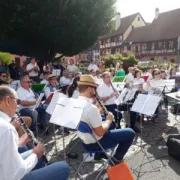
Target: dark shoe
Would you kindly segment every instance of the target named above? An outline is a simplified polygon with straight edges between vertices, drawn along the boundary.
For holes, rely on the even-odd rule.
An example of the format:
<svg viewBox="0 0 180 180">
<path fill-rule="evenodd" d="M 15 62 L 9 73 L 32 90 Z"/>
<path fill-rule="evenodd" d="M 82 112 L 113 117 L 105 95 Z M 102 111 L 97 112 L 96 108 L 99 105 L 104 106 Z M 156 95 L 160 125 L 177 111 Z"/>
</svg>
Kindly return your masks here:
<svg viewBox="0 0 180 180">
<path fill-rule="evenodd" d="M 94 157 L 95 158 L 93 159 L 98 161 L 102 159 L 108 159 L 108 158 L 105 153 L 101 152 L 96 152 L 98 153 L 95 153 Z"/>
<path fill-rule="evenodd" d="M 139 133 L 141 132 L 139 128 L 137 126 L 133 126 L 132 128 L 135 132 L 136 133 L 140 134 Z"/>
</svg>

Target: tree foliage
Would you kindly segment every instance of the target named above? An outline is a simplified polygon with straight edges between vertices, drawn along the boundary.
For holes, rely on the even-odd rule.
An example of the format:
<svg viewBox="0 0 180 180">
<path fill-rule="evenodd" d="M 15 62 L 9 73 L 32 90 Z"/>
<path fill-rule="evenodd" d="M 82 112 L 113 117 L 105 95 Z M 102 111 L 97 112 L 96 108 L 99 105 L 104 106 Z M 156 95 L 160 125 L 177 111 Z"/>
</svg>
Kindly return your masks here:
<svg viewBox="0 0 180 180">
<path fill-rule="evenodd" d="M 109 32 L 111 26 L 111 21 L 115 14 L 114 3 L 115 5 L 116 0 L 1 0 L 0 3 L 1 24 L 0 29 L 0 40 L 5 40 L 12 43 L 19 47 L 21 47 L 24 54 L 32 56 L 43 56 L 54 55 L 54 53 L 58 52 L 68 56 L 76 54 L 92 46 L 99 36 Z"/>
</svg>

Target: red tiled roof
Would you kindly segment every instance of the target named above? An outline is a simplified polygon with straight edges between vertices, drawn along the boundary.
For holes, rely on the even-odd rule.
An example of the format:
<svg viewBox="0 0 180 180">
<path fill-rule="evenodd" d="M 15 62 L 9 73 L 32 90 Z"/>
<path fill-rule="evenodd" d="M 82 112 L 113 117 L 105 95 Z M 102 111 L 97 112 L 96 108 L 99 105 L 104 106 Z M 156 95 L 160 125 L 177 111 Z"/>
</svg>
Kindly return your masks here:
<svg viewBox="0 0 180 180">
<path fill-rule="evenodd" d="M 180 9 L 175 9 L 177 10 L 167 11 L 169 12 L 160 13 L 158 18 L 153 20 L 153 22 L 149 25 L 143 27 L 135 28 L 132 31 L 128 37 L 126 41 L 138 41 L 143 42 L 159 40 L 177 38 L 180 34 Z"/>
<path fill-rule="evenodd" d="M 129 16 L 127 16 L 123 18 L 121 18 L 121 23 L 120 28 L 116 31 L 113 32 L 106 35 L 104 35 L 98 38 L 101 39 L 102 39 L 114 36 L 124 34 L 122 33 L 126 33 L 125 32 L 128 28 L 139 13 L 135 13 L 137 14 L 133 14 Z"/>
</svg>

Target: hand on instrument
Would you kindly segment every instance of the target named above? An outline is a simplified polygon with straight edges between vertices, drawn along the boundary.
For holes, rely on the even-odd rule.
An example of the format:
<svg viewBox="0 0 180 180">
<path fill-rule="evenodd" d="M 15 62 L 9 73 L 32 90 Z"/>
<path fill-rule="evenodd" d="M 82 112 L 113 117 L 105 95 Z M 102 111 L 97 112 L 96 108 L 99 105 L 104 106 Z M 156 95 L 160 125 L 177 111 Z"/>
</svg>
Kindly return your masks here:
<svg viewBox="0 0 180 180">
<path fill-rule="evenodd" d="M 31 141 L 31 140 L 26 132 L 25 134 L 21 136 L 19 140 L 19 144 L 17 145 L 22 146 L 23 146 L 27 144 L 27 143 Z"/>
<path fill-rule="evenodd" d="M 36 154 L 38 158 L 42 157 L 45 151 L 44 145 L 39 142 L 38 142 L 37 146 L 33 148 L 33 153 L 35 153 Z"/>
<path fill-rule="evenodd" d="M 112 121 L 114 118 L 114 116 L 110 111 L 106 117 L 106 119 Z"/>
</svg>

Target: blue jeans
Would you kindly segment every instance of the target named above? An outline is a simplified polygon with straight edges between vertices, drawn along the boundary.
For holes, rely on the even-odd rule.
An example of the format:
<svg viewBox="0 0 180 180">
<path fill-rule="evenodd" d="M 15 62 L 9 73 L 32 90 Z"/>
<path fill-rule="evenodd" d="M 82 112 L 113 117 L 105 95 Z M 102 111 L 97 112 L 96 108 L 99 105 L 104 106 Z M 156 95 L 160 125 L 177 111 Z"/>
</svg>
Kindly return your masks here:
<svg viewBox="0 0 180 180">
<path fill-rule="evenodd" d="M 21 180 L 67 180 L 69 178 L 70 170 L 70 169 L 67 163 L 65 162 L 57 162 L 55 163 L 54 163 L 50 165 L 40 169 L 32 171 L 26 174 Z"/>
<path fill-rule="evenodd" d="M 114 157 L 118 160 L 122 160 L 124 156 L 128 150 L 129 148 L 132 144 L 133 140 L 135 136 L 135 132 L 132 129 L 128 128 L 123 128 L 125 129 L 120 129 L 112 130 L 108 131 L 99 141 L 102 146 L 106 149 L 110 149 L 118 145 L 118 146 L 115 153 Z M 87 149 L 95 151 L 100 151 L 101 149 L 97 143 L 93 143 L 95 144 L 90 144 L 84 145 L 88 148 Z"/>
</svg>

